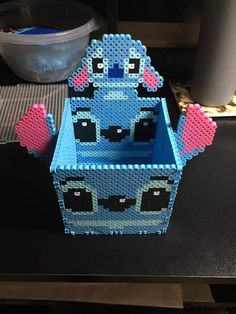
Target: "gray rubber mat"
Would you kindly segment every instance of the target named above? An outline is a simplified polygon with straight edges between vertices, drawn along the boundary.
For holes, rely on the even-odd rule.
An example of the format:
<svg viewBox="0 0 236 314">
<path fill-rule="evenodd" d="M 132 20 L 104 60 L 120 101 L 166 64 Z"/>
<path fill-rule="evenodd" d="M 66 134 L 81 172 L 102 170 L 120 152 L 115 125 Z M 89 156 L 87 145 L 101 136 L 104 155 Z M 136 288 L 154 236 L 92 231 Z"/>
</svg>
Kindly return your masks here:
<svg viewBox="0 0 236 314">
<path fill-rule="evenodd" d="M 60 123 L 63 109 L 64 105 L 64 100 L 68 95 L 68 89 L 66 84 L 47 84 L 43 85 L 29 84 L 20 84 L 22 85 L 10 86 L 4 86 L 0 87 L 0 144 L 18 141 L 14 129 L 15 124 L 33 104 L 43 104 L 47 107 L 47 112 L 52 114 L 54 118 L 56 127 L 58 130 Z"/>
</svg>

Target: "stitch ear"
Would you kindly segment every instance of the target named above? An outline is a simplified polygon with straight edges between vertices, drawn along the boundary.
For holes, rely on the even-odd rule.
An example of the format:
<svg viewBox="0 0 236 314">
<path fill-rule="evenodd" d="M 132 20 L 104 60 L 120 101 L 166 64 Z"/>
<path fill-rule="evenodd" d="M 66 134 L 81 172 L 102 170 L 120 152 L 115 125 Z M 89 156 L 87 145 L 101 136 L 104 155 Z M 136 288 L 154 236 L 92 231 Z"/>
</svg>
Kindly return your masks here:
<svg viewBox="0 0 236 314">
<path fill-rule="evenodd" d="M 68 81 L 68 85 L 69 87 L 73 87 L 75 91 L 83 91 L 84 89 L 85 88 L 89 86 L 88 68 L 86 67 L 82 68 L 79 68 L 69 77 Z"/>
<path fill-rule="evenodd" d="M 143 80 L 143 87 L 147 88 L 148 91 L 157 91 L 158 87 L 160 87 L 159 88 L 163 86 L 163 79 L 159 74 L 153 67 L 147 67 L 144 69 Z"/>
</svg>

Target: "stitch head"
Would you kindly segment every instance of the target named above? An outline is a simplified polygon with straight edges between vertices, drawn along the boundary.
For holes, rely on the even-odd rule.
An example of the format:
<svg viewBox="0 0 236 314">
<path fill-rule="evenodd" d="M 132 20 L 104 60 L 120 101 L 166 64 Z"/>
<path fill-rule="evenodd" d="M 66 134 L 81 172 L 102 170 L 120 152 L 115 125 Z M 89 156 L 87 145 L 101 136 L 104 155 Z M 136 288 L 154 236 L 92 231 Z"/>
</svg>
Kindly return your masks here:
<svg viewBox="0 0 236 314">
<path fill-rule="evenodd" d="M 137 88 L 140 83 L 149 91 L 155 91 L 163 85 L 163 79 L 151 65 L 151 59 L 146 55 L 147 48 L 138 40 L 132 40 L 131 35 L 117 34 L 116 35 L 110 34 L 104 34 L 101 40 L 92 40 L 90 46 L 87 47 L 85 56 L 82 60 L 82 66 L 72 74 L 68 81 L 68 85 L 74 88 L 75 91 L 82 91 L 92 83 L 94 87 L 115 88 Z"/>
</svg>

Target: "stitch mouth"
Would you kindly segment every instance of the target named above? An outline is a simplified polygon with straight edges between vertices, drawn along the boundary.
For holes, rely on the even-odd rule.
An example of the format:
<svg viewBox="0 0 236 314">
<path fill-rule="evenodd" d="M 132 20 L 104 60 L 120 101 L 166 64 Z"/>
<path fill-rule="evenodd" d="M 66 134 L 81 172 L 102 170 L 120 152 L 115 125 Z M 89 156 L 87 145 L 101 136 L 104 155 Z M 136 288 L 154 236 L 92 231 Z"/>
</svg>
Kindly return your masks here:
<svg viewBox="0 0 236 314">
<path fill-rule="evenodd" d="M 122 127 L 120 126 L 109 126 L 109 128 L 107 129 L 102 129 L 101 132 L 101 136 L 103 136 L 111 142 L 120 142 L 128 136 L 130 135 L 130 130 L 128 129 L 122 129 Z"/>
</svg>

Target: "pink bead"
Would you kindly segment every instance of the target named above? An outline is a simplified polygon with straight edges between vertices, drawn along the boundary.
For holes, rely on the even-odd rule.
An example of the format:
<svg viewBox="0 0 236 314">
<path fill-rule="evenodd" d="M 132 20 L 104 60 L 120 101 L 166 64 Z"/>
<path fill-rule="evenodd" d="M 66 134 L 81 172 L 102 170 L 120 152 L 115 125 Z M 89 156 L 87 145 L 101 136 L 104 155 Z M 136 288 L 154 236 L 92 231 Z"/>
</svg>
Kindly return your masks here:
<svg viewBox="0 0 236 314">
<path fill-rule="evenodd" d="M 75 78 L 74 77 L 73 83 L 75 87 L 79 87 L 78 86 L 80 87 L 84 85 L 84 83 L 88 82 L 88 69 L 87 67 L 83 69 L 82 70 Z"/>
<path fill-rule="evenodd" d="M 144 73 L 144 77 L 143 75 L 144 81 L 144 82 L 148 84 L 149 87 L 157 87 L 158 82 L 158 78 L 147 68 L 145 68 Z"/>
</svg>

